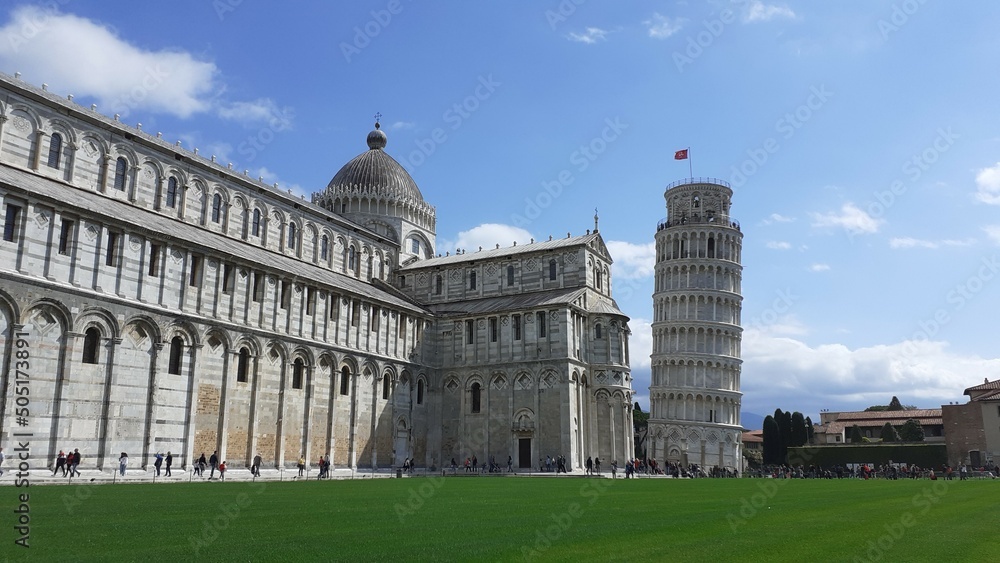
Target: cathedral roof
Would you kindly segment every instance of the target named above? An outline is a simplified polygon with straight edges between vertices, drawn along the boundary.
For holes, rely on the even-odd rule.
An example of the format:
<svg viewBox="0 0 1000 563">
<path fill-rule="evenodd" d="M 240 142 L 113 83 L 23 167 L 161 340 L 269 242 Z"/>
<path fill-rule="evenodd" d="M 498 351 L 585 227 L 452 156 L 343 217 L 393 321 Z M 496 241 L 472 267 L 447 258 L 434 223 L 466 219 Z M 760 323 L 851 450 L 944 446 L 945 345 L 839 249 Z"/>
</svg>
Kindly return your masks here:
<svg viewBox="0 0 1000 563">
<path fill-rule="evenodd" d="M 407 171 L 394 159 L 383 150 L 387 143 L 387 137 L 376 122 L 375 129 L 368 134 L 367 141 L 369 149 L 346 163 L 335 175 L 328 185 L 324 195 L 330 198 L 341 196 L 361 196 L 383 198 L 406 203 L 426 204 L 415 182 Z"/>
<path fill-rule="evenodd" d="M 435 267 L 498 258 L 502 258 L 536 252 L 548 251 L 584 245 L 588 245 L 610 261 L 607 250 L 600 238 L 599 233 L 594 232 L 579 236 L 549 240 L 514 246 L 497 248 L 437 257 L 419 261 L 404 267 L 403 269 L 419 269 L 429 267 Z"/>
<path fill-rule="evenodd" d="M 435 314 L 443 316 L 463 316 L 489 314 L 503 312 L 575 304 L 579 306 L 586 301 L 588 312 L 615 316 L 628 317 L 617 306 L 613 299 L 596 295 L 586 288 L 563 288 L 557 289 L 493 297 L 462 300 L 424 305 Z M 584 294 L 588 294 L 588 299 L 583 299 Z"/>
</svg>

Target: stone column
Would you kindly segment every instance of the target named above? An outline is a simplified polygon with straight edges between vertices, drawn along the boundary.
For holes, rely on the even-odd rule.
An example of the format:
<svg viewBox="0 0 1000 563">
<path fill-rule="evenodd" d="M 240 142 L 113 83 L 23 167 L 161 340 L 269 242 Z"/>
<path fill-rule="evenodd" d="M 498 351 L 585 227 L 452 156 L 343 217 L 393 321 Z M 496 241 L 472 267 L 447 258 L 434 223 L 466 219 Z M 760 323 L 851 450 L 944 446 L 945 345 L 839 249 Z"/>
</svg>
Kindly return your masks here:
<svg viewBox="0 0 1000 563">
<path fill-rule="evenodd" d="M 154 342 L 152 348 L 148 377 L 148 383 L 146 411 L 145 415 L 143 437 L 143 460 L 148 459 L 149 452 L 153 450 L 153 443 L 154 437 L 152 431 L 152 426 L 155 414 L 156 397 L 155 393 L 159 379 L 159 371 L 158 360 L 164 346 L 162 342 Z"/>
<path fill-rule="evenodd" d="M 230 358 L 238 355 L 233 350 L 229 350 L 223 353 L 223 363 L 221 377 L 220 409 L 217 435 L 219 442 L 217 449 L 220 457 L 220 461 L 228 459 L 228 441 L 229 415 L 229 399 L 230 377 L 229 370 L 231 363 Z"/>
<path fill-rule="evenodd" d="M 31 160 L 31 169 L 36 172 L 39 170 L 41 153 L 46 133 L 40 129 L 36 131 L 36 150 L 35 150 Z"/>
<path fill-rule="evenodd" d="M 306 379 L 305 390 L 304 420 L 301 425 L 303 429 L 302 438 L 304 445 L 305 458 L 309 463 L 312 459 L 311 444 L 311 438 L 310 434 L 313 409 L 313 399 L 315 391 L 315 383 L 313 379 L 313 366 L 307 366 L 303 365 L 303 375 Z"/>
<path fill-rule="evenodd" d="M 98 181 L 99 182 L 98 189 L 99 193 L 107 193 L 107 189 L 111 156 L 110 154 L 104 154 L 101 159 L 102 161 Z"/>
<path fill-rule="evenodd" d="M 9 119 L 7 115 L 0 115 L 0 161 L 2 161 L 2 153 L 4 133 L 4 125 Z"/>
</svg>

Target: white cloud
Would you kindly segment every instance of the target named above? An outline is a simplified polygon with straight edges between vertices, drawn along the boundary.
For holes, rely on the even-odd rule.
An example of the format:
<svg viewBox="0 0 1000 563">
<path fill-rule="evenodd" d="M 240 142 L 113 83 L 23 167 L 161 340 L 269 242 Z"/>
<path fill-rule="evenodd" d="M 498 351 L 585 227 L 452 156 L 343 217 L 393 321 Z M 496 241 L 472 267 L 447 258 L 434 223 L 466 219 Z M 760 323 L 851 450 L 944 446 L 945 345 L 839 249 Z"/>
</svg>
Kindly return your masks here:
<svg viewBox="0 0 1000 563">
<path fill-rule="evenodd" d="M 761 221 L 761 224 L 766 225 L 770 225 L 776 223 L 784 223 L 793 222 L 795 219 L 791 217 L 787 217 L 777 213 L 773 213 L 767 218 Z"/>
<path fill-rule="evenodd" d="M 681 29 L 685 20 L 681 18 L 670 19 L 658 13 L 654 13 L 651 19 L 643 22 L 647 27 L 649 37 L 656 39 L 664 39 L 673 35 Z"/>
<path fill-rule="evenodd" d="M 414 122 L 396 121 L 389 127 L 393 130 L 407 130 L 412 129 L 416 126 Z"/>
<path fill-rule="evenodd" d="M 217 115 L 222 118 L 248 124 L 263 123 L 276 132 L 290 129 L 294 115 L 290 108 L 281 108 L 273 101 L 267 98 L 263 98 L 250 102 L 220 102 L 217 107 Z"/>
<path fill-rule="evenodd" d="M 769 241 L 765 244 L 767 248 L 777 250 L 787 250 L 791 249 L 792 245 L 788 242 L 784 241 Z"/>
<path fill-rule="evenodd" d="M 774 336 L 765 331 L 751 328 L 744 333 L 742 350 L 744 363 L 742 385 L 745 408 L 752 412 L 765 412 L 776 407 L 798 410 L 804 413 L 817 413 L 822 407 L 837 410 L 858 410 L 873 404 L 885 404 L 891 396 L 898 396 L 903 402 L 926 408 L 935 408 L 950 401 L 961 400 L 963 389 L 983 381 L 984 377 L 995 379 L 1000 366 L 1000 359 L 986 359 L 949 352 L 947 342 L 916 339 L 890 344 L 851 349 L 841 344 L 811 346 L 792 338 Z"/>
<path fill-rule="evenodd" d="M 953 247 L 970 246 L 976 242 L 973 238 L 959 240 L 953 239 L 946 239 L 938 241 L 925 240 L 908 237 L 894 237 L 889 241 L 890 248 L 897 249 L 917 248 L 936 249 L 942 247 Z"/>
<path fill-rule="evenodd" d="M 651 365 L 652 341 L 652 334 L 651 321 L 640 318 L 629 319 L 628 326 L 631 331 L 629 338 L 629 350 L 630 368 L 633 370 L 649 370 Z M 648 388 L 648 381 L 643 389 L 639 389 L 635 384 L 633 388 L 640 391 Z"/>
<path fill-rule="evenodd" d="M 785 336 L 789 337 L 794 336 L 802 336 L 809 333 L 808 327 L 803 323 L 793 314 L 785 314 L 773 318 L 764 317 L 752 319 L 750 323 L 746 326 L 746 330 L 754 330 L 771 337 Z"/>
<path fill-rule="evenodd" d="M 831 269 L 830 265 L 823 263 L 814 263 L 809 266 L 809 271 L 814 272 L 821 272 L 828 271 Z"/>
<path fill-rule="evenodd" d="M 652 277 L 655 264 L 655 241 L 644 244 L 638 244 L 622 241 L 607 241 L 606 244 L 613 260 L 612 266 L 613 270 L 612 274 L 615 279 L 632 279 Z"/>
<path fill-rule="evenodd" d="M 199 113 L 214 112 L 222 118 L 253 122 L 266 121 L 285 112 L 275 112 L 274 103 L 266 99 L 249 102 L 229 102 L 219 98 L 226 87 L 219 78 L 220 72 L 213 62 L 198 59 L 190 53 L 177 49 L 146 50 L 124 41 L 111 28 L 98 22 L 36 6 L 23 6 L 13 10 L 7 23 L 0 28 L 0 68 L 23 72 L 25 81 L 48 84 L 51 91 L 95 98 L 100 112 L 109 115 L 118 113 L 123 121 L 136 111 L 156 112 L 186 118 Z"/>
<path fill-rule="evenodd" d="M 294 195 L 308 199 L 310 196 L 300 185 L 296 184 L 283 182 L 277 174 L 264 167 L 249 170 L 249 175 L 254 178 L 258 178 L 263 182 L 270 185 L 277 183 L 280 190 L 291 191 Z"/>
<path fill-rule="evenodd" d="M 821 228 L 832 227 L 840 227 L 844 229 L 850 234 L 872 234 L 877 232 L 884 221 L 873 217 L 849 201 L 843 205 L 840 212 L 820 213 L 812 213 L 812 226 Z"/>
<path fill-rule="evenodd" d="M 983 231 L 986 233 L 990 240 L 992 242 L 997 245 L 1000 245 L 1000 224 L 996 225 L 990 225 L 983 227 Z"/>
<path fill-rule="evenodd" d="M 977 191 L 975 195 L 976 199 L 984 203 L 992 205 L 1000 205 L 1000 161 L 995 166 L 981 169 L 976 176 Z"/>
<path fill-rule="evenodd" d="M 570 32 L 566 37 L 572 41 L 579 42 L 588 44 L 592 44 L 605 39 L 608 32 L 605 30 L 595 27 L 587 27 L 584 33 L 580 33 Z"/>
<path fill-rule="evenodd" d="M 498 243 L 501 248 L 512 246 L 515 241 L 518 245 L 531 243 L 532 237 L 531 233 L 521 228 L 503 224 L 486 223 L 465 231 L 459 232 L 457 236 L 452 239 L 439 239 L 436 251 L 443 256 L 447 251 L 454 254 L 457 249 L 463 249 L 470 253 L 475 252 L 481 247 L 485 250 L 494 249 Z"/>
<path fill-rule="evenodd" d="M 743 19 L 744 23 L 764 22 L 777 18 L 784 18 L 795 19 L 795 14 L 788 6 L 773 4 L 769 5 L 764 3 L 760 0 L 753 0 L 745 4 L 743 11 Z"/>
</svg>

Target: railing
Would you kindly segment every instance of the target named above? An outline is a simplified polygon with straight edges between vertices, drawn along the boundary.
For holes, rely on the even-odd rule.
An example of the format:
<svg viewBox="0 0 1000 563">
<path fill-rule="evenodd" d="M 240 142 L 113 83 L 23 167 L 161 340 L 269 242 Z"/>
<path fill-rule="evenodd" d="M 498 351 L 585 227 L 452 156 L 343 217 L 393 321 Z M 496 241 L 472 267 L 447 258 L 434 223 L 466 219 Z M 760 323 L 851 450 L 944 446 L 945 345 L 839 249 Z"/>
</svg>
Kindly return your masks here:
<svg viewBox="0 0 1000 563">
<path fill-rule="evenodd" d="M 723 186 L 731 189 L 731 185 L 727 182 L 720 179 L 709 177 L 698 177 L 694 178 L 685 178 L 668 184 L 665 189 L 668 190 L 678 186 L 693 184 L 713 184 Z"/>
<path fill-rule="evenodd" d="M 657 232 L 665 228 L 683 225 L 701 224 L 710 225 L 716 225 L 733 228 L 740 231 L 740 223 L 728 217 L 710 216 L 694 216 L 671 220 L 667 218 L 661 219 L 657 224 Z"/>
</svg>

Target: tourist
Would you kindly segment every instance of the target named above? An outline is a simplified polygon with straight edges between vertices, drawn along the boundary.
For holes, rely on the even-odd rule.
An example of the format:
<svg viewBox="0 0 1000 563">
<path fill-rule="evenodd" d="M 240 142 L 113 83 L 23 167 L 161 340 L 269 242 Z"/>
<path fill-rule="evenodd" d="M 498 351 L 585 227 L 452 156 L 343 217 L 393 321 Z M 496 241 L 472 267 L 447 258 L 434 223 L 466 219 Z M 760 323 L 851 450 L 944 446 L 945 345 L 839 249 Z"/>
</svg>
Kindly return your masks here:
<svg viewBox="0 0 1000 563">
<path fill-rule="evenodd" d="M 60 450 L 57 457 L 55 467 L 52 474 L 54 477 L 58 471 L 63 470 L 63 476 L 67 475 L 66 474 L 66 469 L 65 465 L 66 461 L 65 453 L 61 450 Z"/>
<path fill-rule="evenodd" d="M 119 461 L 119 467 L 120 475 L 125 477 L 128 463 L 128 456 L 126 452 L 122 452 Z"/>
<path fill-rule="evenodd" d="M 968 469 L 966 465 L 962 464 L 959 471 L 960 475 L 960 480 L 967 480 L 968 476 Z"/>
<path fill-rule="evenodd" d="M 259 453 L 253 458 L 253 463 L 251 467 L 251 472 L 254 477 L 259 477 L 260 473 L 259 471 L 262 459 Z"/>
<path fill-rule="evenodd" d="M 304 457 L 300 457 L 297 464 L 298 470 L 298 477 L 300 477 L 304 476 L 304 472 L 306 463 Z"/>
<path fill-rule="evenodd" d="M 616 480 L 617 465 L 617 461 L 613 460 L 611 466 L 612 478 Z"/>
<path fill-rule="evenodd" d="M 82 459 L 82 457 L 78 449 L 74 449 L 72 462 L 70 465 L 70 477 L 77 476 L 81 475 L 78 469 Z"/>
<path fill-rule="evenodd" d="M 220 465 L 218 467 L 220 474 L 220 480 L 224 481 L 224 477 L 226 469 L 226 462 L 222 461 Z"/>
<path fill-rule="evenodd" d="M 5 456 L 3 452 L 3 448 L 1 446 L 0 449 L 0 476 L 2 476 L 4 472 L 2 468 L 3 461 L 5 460 Z"/>
<path fill-rule="evenodd" d="M 600 470 L 601 462 L 599 458 L 600 457 L 595 457 L 594 464 L 594 470 L 597 475 L 600 475 Z"/>
<path fill-rule="evenodd" d="M 212 479 L 217 468 L 219 463 L 219 459 L 216 451 L 215 450 L 209 459 L 209 464 L 211 468 L 210 479 Z"/>
<path fill-rule="evenodd" d="M 592 475 L 593 473 L 593 460 L 589 455 L 586 461 L 586 474 L 588 475 Z"/>
<path fill-rule="evenodd" d="M 169 477 L 171 475 L 172 455 L 170 451 L 168 451 L 165 458 L 165 476 Z"/>
<path fill-rule="evenodd" d="M 507 468 L 507 472 L 509 473 L 513 471 L 512 466 L 512 456 L 508 456 Z"/>
<path fill-rule="evenodd" d="M 202 477 L 204 470 L 207 465 L 207 461 L 203 452 L 198 460 L 195 465 L 194 469 L 196 474 Z"/>
<path fill-rule="evenodd" d="M 154 460 L 155 476 L 160 476 L 162 463 L 163 463 L 163 457 L 162 453 L 158 452 L 154 455 L 155 462 Z"/>
</svg>

